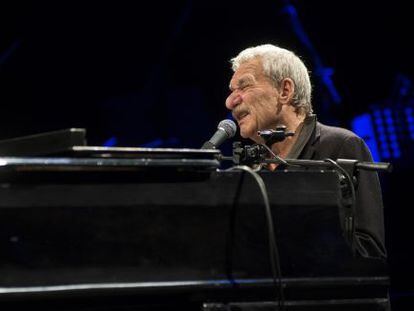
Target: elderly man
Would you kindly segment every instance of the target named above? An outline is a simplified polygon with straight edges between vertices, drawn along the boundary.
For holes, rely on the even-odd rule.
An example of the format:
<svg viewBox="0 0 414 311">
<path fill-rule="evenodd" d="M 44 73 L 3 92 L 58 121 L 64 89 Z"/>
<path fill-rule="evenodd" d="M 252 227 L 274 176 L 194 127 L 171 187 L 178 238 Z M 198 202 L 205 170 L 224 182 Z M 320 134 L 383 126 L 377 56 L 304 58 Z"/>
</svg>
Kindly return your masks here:
<svg viewBox="0 0 414 311">
<path fill-rule="evenodd" d="M 236 57 L 232 59 L 232 66 L 234 74 L 230 82 L 231 93 L 226 100 L 226 107 L 231 110 L 234 118 L 238 122 L 242 138 L 249 138 L 257 143 L 263 143 L 261 137 L 256 133 L 260 130 L 273 129 L 280 125 L 285 125 L 288 130 L 296 134 L 270 146 L 273 152 L 283 158 L 292 158 L 321 160 L 329 158 L 335 160 L 339 158 L 372 161 L 370 151 L 362 139 L 350 131 L 340 128 L 323 125 L 317 121 L 312 109 L 311 100 L 311 85 L 308 71 L 305 65 L 293 52 L 270 44 L 245 49 Z M 360 171 L 359 182 L 356 191 L 355 246 L 360 256 L 367 257 L 386 258 L 384 242 L 383 208 L 380 184 L 376 173 Z"/>
</svg>

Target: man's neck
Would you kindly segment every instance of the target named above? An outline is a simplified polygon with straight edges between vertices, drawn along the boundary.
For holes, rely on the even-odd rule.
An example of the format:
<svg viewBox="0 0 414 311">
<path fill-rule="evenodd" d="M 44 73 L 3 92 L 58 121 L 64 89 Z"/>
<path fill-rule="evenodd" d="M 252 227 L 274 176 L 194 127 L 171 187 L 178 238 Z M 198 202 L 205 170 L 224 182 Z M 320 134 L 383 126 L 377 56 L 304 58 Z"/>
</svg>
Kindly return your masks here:
<svg viewBox="0 0 414 311">
<path fill-rule="evenodd" d="M 271 146 L 272 151 L 276 154 L 283 158 L 286 158 L 292 148 L 297 140 L 303 125 L 303 122 L 305 118 L 305 115 L 294 114 L 289 118 L 285 119 L 285 124 L 287 132 L 293 132 L 295 135 L 287 137 L 282 141 L 276 143 Z"/>
</svg>

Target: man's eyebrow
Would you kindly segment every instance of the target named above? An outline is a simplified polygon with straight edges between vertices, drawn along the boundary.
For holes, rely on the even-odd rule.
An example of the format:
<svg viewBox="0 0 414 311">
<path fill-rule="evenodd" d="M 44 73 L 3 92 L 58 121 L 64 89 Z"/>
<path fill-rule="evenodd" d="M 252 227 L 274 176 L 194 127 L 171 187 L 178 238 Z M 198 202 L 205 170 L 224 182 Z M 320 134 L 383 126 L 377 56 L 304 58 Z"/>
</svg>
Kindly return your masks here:
<svg viewBox="0 0 414 311">
<path fill-rule="evenodd" d="M 236 88 L 238 88 L 249 83 L 254 82 L 254 77 L 250 75 L 245 75 L 241 77 L 236 81 Z M 234 89 L 230 82 L 229 87 L 229 88 L 232 92 Z"/>
</svg>

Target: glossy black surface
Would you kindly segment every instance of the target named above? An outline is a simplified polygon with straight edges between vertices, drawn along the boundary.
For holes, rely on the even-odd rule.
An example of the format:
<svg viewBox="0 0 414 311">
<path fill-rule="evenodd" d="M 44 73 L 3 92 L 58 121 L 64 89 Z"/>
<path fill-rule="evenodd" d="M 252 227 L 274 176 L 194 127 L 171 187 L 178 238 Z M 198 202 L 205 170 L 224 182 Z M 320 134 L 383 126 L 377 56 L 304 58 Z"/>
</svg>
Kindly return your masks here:
<svg viewBox="0 0 414 311">
<path fill-rule="evenodd" d="M 174 288 L 182 293 L 197 290 L 195 284 L 231 287 L 246 282 L 251 285 L 258 280 L 271 278 L 264 211 L 259 190 L 252 179 L 240 172 L 207 172 L 203 171 L 169 172 L 168 177 L 164 172 L 151 169 L 144 171 L 111 171 L 111 165 L 105 166 L 104 160 L 100 171 L 78 170 L 63 171 L 53 166 L 43 170 L 1 171 L 0 198 L 0 237 L 2 253 L 0 264 L 2 297 L 7 296 L 7 288 L 23 292 L 26 287 L 37 293 L 40 285 L 56 295 L 56 286 L 72 285 L 77 293 L 94 290 L 98 292 L 107 285 L 115 291 L 132 288 L 138 292 L 156 287 L 162 290 Z M 317 281 L 331 280 L 333 284 L 347 280 L 352 284 L 366 282 L 379 288 L 386 288 L 387 276 L 384 263 L 380 261 L 354 258 L 342 235 L 338 214 L 340 194 L 337 174 L 331 171 L 281 171 L 262 173 L 269 194 L 280 252 L 282 275 L 293 292 L 292 297 L 301 286 L 318 288 Z M 186 282 L 197 282 L 190 286 L 181 287 Z"/>
</svg>

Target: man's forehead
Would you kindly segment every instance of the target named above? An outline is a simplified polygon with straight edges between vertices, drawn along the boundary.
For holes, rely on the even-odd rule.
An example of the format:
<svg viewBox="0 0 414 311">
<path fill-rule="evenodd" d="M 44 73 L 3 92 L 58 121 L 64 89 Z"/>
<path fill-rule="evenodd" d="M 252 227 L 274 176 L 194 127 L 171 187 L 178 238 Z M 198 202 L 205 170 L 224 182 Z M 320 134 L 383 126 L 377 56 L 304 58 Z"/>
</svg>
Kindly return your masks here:
<svg viewBox="0 0 414 311">
<path fill-rule="evenodd" d="M 254 74 L 258 74 L 262 72 L 263 70 L 262 63 L 260 59 L 255 58 L 244 62 L 240 64 L 239 68 L 237 69 L 235 73 L 240 72 L 240 73 L 249 72 Z"/>
<path fill-rule="evenodd" d="M 263 73 L 262 67 L 260 61 L 256 60 L 252 60 L 241 64 L 237 70 L 235 72 L 230 82 L 230 88 L 234 88 L 238 86 L 238 85 L 242 83 L 251 81 L 255 81 L 258 76 Z"/>
</svg>

